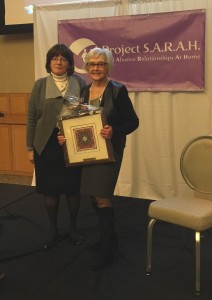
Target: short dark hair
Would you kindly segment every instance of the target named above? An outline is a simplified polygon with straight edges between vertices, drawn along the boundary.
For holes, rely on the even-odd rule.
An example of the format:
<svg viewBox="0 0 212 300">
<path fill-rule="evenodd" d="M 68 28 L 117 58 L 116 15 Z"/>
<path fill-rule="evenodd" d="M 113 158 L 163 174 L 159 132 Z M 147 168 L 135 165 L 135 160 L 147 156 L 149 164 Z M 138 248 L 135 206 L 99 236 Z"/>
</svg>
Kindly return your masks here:
<svg viewBox="0 0 212 300">
<path fill-rule="evenodd" d="M 69 64 L 67 72 L 68 75 L 72 75 L 74 71 L 74 61 L 73 52 L 64 44 L 55 44 L 55 45 L 51 47 L 48 51 L 46 55 L 46 65 L 45 65 L 47 73 L 51 73 L 51 69 L 50 64 L 53 57 L 56 57 L 60 55 L 64 57 L 68 60 Z"/>
</svg>

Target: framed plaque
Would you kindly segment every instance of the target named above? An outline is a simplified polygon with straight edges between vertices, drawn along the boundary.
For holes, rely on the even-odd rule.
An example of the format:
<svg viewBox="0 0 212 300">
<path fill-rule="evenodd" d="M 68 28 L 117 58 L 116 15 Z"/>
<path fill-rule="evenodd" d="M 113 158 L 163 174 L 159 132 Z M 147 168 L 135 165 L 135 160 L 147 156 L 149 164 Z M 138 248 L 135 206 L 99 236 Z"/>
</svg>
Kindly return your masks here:
<svg viewBox="0 0 212 300">
<path fill-rule="evenodd" d="M 115 161 L 113 153 L 112 145 L 110 140 L 106 140 L 100 135 L 100 131 L 105 124 L 106 124 L 103 117 L 102 113 L 96 113 L 91 115 L 89 114 L 62 120 L 59 121 L 60 125 L 61 133 L 65 136 L 66 142 L 63 146 L 64 150 L 64 154 L 66 165 L 67 166 L 86 164 L 90 164 L 103 163 Z"/>
</svg>

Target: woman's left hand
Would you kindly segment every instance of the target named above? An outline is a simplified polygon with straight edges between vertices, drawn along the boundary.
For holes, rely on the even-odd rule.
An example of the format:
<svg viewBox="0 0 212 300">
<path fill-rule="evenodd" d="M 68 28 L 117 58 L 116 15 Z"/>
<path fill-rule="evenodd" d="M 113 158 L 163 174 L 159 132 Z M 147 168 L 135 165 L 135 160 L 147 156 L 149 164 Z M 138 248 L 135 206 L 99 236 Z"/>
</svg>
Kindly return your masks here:
<svg viewBox="0 0 212 300">
<path fill-rule="evenodd" d="M 111 126 L 107 125 L 106 125 L 101 129 L 100 134 L 104 139 L 111 139 L 113 132 L 113 130 Z"/>
<path fill-rule="evenodd" d="M 58 141 L 58 143 L 62 146 L 65 142 L 66 140 L 64 136 L 59 132 L 57 137 Z"/>
</svg>

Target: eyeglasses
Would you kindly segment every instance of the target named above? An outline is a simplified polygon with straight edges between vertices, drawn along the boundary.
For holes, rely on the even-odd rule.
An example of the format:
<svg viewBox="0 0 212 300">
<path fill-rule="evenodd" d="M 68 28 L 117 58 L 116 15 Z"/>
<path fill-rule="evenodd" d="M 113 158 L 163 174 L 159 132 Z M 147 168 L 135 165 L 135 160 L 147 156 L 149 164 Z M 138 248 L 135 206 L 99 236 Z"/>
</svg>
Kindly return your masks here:
<svg viewBox="0 0 212 300">
<path fill-rule="evenodd" d="M 89 62 L 91 63 L 87 63 L 88 68 L 93 68 L 97 67 L 98 68 L 103 68 L 107 65 L 109 64 L 105 62 L 93 63 L 95 62 Z"/>
<path fill-rule="evenodd" d="M 58 57 L 53 57 L 52 60 L 54 62 L 59 62 L 66 63 L 67 61 L 67 59 L 66 58 L 57 56 Z"/>
</svg>

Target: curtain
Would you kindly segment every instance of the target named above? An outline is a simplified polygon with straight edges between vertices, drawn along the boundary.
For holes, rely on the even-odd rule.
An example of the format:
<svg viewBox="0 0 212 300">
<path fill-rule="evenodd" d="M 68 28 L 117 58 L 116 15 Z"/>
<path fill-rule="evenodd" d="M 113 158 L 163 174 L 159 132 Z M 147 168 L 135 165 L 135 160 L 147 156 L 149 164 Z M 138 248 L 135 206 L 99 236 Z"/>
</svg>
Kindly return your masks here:
<svg viewBox="0 0 212 300">
<path fill-rule="evenodd" d="M 49 6 L 35 6 L 34 22 L 35 70 L 35 78 L 46 76 L 45 69 L 45 55 L 49 48 L 58 41 L 57 24 L 58 20 L 116 16 L 142 14 L 146 14 L 178 11 L 200 9 L 206 9 L 206 46 L 205 61 L 206 69 L 205 74 L 206 86 L 204 92 L 131 92 L 130 95 L 132 102 L 140 120 L 140 127 L 133 133 L 127 137 L 127 144 L 119 177 L 115 192 L 116 195 L 146 199 L 159 200 L 165 197 L 179 195 L 186 196 L 193 195 L 193 191 L 186 185 L 181 175 L 180 168 L 180 154 L 185 144 L 192 138 L 201 135 L 212 135 L 212 57 L 209 52 L 212 46 L 211 30 L 212 26 L 212 0 L 196 0 L 132 1 L 122 0 L 124 1 L 97 1 L 75 2 L 68 4 L 61 4 Z"/>
</svg>

